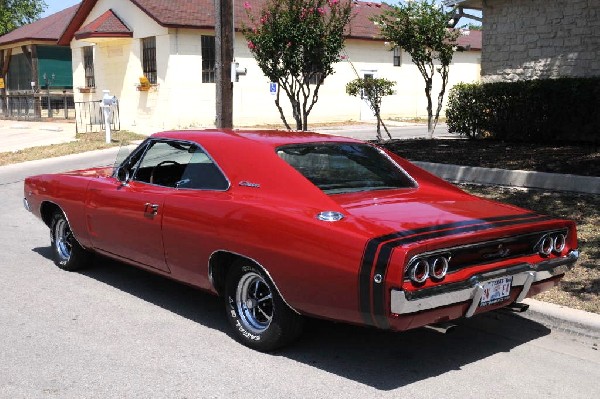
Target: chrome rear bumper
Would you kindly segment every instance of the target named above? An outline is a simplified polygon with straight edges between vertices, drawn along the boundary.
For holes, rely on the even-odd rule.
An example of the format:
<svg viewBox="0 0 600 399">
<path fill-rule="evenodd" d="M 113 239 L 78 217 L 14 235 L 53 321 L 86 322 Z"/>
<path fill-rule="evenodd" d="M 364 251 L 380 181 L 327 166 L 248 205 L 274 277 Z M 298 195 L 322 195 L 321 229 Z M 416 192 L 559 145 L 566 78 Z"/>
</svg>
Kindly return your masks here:
<svg viewBox="0 0 600 399">
<path fill-rule="evenodd" d="M 483 285 L 487 282 L 505 276 L 512 276 L 512 287 L 523 287 L 515 302 L 520 302 L 526 297 L 533 283 L 540 282 L 565 273 L 572 268 L 579 256 L 579 250 L 571 250 L 566 257 L 549 260 L 535 264 L 524 263 L 507 268 L 492 271 L 472 276 L 469 280 L 411 292 L 393 289 L 391 293 L 391 313 L 396 314 L 408 314 L 432 309 L 457 303 L 471 301 L 471 305 L 464 316 L 471 317 L 479 305 L 483 292 Z"/>
</svg>

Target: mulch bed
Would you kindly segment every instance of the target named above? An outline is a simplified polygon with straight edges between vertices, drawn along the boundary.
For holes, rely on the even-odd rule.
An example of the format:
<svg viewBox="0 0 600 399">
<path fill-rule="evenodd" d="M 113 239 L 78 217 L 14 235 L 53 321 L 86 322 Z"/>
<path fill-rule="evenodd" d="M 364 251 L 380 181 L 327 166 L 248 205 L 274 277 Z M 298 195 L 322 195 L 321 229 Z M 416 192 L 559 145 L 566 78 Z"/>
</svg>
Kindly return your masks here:
<svg viewBox="0 0 600 399">
<path fill-rule="evenodd" d="M 382 146 L 395 153 L 409 160 L 460 165 L 517 170 L 524 170 L 590 176 L 600 176 L 600 147 L 589 145 L 544 145 L 525 143 L 513 143 L 490 140 L 441 139 L 414 139 L 410 140 L 396 140 L 385 142 Z"/>
</svg>

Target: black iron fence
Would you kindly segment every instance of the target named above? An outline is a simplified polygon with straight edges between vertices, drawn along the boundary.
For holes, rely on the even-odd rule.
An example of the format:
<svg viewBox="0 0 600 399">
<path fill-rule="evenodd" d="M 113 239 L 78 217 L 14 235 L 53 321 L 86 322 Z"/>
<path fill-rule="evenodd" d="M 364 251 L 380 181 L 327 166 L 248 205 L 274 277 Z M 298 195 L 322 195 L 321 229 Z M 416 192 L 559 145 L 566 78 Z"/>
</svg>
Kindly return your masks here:
<svg viewBox="0 0 600 399">
<path fill-rule="evenodd" d="M 0 115 L 5 119 L 28 120 L 41 120 L 45 118 L 58 118 L 71 119 L 75 118 L 75 106 L 73 94 L 68 92 L 58 93 L 51 93 L 49 97 L 46 93 L 18 92 L 13 92 L 0 99 Z"/>
<path fill-rule="evenodd" d="M 102 99 L 97 101 L 79 102 L 75 102 L 76 126 L 76 133 L 84 133 L 101 131 L 105 129 L 105 124 L 103 107 L 101 107 Z M 117 100 L 113 105 L 110 106 L 110 120 L 107 122 L 111 125 L 111 130 L 116 131 L 120 130 L 120 125 L 119 104 Z"/>
</svg>

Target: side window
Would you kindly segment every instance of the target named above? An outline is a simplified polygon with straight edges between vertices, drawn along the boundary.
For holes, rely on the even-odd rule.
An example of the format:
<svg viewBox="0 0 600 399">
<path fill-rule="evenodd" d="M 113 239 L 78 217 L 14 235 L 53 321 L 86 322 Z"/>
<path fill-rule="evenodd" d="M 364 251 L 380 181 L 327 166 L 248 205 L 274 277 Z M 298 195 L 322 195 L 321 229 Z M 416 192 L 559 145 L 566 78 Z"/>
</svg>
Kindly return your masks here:
<svg viewBox="0 0 600 399">
<path fill-rule="evenodd" d="M 156 47 L 156 37 L 150 37 L 141 39 L 142 43 L 142 61 L 143 73 L 150 83 L 151 84 L 157 84 Z"/>
<path fill-rule="evenodd" d="M 393 50 L 393 65 L 396 66 L 401 66 L 402 62 L 401 56 L 402 52 L 400 51 L 402 51 L 400 47 L 396 46 Z"/>
<path fill-rule="evenodd" d="M 192 143 L 173 141 L 153 141 L 149 146 L 143 157 L 139 162 L 133 180 L 166 187 L 192 189 L 225 190 L 229 187 L 229 183 L 220 170 L 201 148 Z"/>
<path fill-rule="evenodd" d="M 202 67 L 202 83 L 215 83 L 215 67 L 216 57 L 215 40 L 215 36 L 208 36 L 202 35 L 201 38 Z"/>
<path fill-rule="evenodd" d="M 83 61 L 85 73 L 85 87 L 91 88 L 95 88 L 94 64 L 93 55 L 93 46 L 87 46 L 82 48 L 83 56 Z"/>
<path fill-rule="evenodd" d="M 151 184 L 170 187 L 175 187 L 181 178 L 182 174 L 192 155 L 190 152 L 191 144 L 171 141 L 156 141 L 151 144 L 141 160 L 134 176 L 134 180 Z"/>
</svg>

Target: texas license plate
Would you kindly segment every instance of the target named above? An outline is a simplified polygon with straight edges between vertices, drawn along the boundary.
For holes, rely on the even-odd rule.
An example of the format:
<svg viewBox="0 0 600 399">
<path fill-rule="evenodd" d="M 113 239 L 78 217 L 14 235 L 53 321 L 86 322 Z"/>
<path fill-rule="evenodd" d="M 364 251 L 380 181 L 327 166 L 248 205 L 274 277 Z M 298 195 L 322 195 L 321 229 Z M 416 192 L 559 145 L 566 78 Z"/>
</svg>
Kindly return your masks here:
<svg viewBox="0 0 600 399">
<path fill-rule="evenodd" d="M 512 284 L 512 276 L 507 276 L 495 280 L 489 281 L 483 284 L 483 294 L 481 299 L 480 306 L 485 306 L 501 302 L 505 300 L 510 296 L 510 292 Z"/>
</svg>

